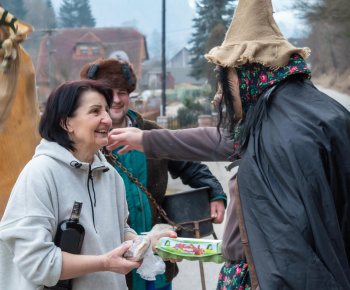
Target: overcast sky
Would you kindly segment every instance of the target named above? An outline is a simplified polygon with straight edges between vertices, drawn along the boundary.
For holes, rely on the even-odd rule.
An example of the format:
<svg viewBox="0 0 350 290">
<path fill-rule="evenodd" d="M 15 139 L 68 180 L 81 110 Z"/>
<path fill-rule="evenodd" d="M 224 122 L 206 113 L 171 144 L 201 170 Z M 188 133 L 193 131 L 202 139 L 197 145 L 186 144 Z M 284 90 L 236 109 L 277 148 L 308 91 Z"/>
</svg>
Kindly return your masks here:
<svg viewBox="0 0 350 290">
<path fill-rule="evenodd" d="M 134 26 L 147 37 L 147 43 L 149 47 L 152 46 L 151 40 L 155 40 L 156 33 L 160 37 L 162 21 L 162 0 L 90 0 L 91 7 L 93 11 L 93 15 L 96 19 L 97 23 L 96 27 L 109 27 Z M 178 50 L 187 45 L 193 31 L 192 27 L 193 23 L 192 19 L 195 17 L 195 0 L 166 0 L 166 15 L 167 47 L 168 52 L 176 53 Z M 300 21 L 294 17 L 294 13 L 290 8 L 290 4 L 294 0 L 272 0 L 275 12 L 274 16 L 283 34 L 287 37 L 296 37 L 300 36 Z M 63 0 L 51 0 L 57 12 Z"/>
</svg>

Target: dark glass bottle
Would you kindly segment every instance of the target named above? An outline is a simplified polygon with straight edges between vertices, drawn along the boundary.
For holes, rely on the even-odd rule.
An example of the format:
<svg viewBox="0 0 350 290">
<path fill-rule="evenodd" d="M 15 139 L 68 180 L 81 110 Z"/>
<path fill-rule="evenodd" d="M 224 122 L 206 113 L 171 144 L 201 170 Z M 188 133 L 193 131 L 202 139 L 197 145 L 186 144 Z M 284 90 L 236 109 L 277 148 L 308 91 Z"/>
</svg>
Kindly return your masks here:
<svg viewBox="0 0 350 290">
<path fill-rule="evenodd" d="M 80 254 L 83 241 L 85 233 L 84 227 L 79 223 L 80 215 L 83 203 L 75 200 L 71 213 L 69 220 L 63 220 L 58 226 L 54 242 L 56 246 L 60 247 L 62 251 L 74 254 Z M 50 288 L 49 289 L 61 290 L 72 289 L 73 283 L 72 284 L 73 279 L 68 280 L 60 280 L 57 285 Z"/>
</svg>

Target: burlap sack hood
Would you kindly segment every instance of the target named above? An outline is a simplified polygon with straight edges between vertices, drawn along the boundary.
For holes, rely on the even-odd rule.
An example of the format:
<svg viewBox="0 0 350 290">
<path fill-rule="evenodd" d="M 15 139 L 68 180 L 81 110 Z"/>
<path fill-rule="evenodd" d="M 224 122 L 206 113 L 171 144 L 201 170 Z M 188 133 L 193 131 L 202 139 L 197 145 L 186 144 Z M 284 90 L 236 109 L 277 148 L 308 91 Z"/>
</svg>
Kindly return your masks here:
<svg viewBox="0 0 350 290">
<path fill-rule="evenodd" d="M 221 46 L 213 48 L 209 53 L 205 55 L 208 61 L 224 67 L 238 67 L 246 63 L 259 63 L 274 70 L 287 65 L 291 55 L 295 53 L 301 55 L 305 60 L 310 54 L 310 49 L 306 47 L 302 48 L 297 48 L 288 42 L 279 29 L 273 17 L 273 10 L 271 0 L 240 0 L 234 14 L 231 24 L 227 32 L 224 40 Z"/>
<path fill-rule="evenodd" d="M 80 74 L 81 79 L 87 78 L 97 80 L 108 80 L 113 88 L 121 88 L 125 89 L 130 93 L 134 91 L 137 83 L 137 79 L 133 68 L 131 64 L 127 61 L 123 61 L 115 59 L 110 58 L 108 59 L 99 59 L 93 62 L 87 64 L 81 69 Z"/>
</svg>

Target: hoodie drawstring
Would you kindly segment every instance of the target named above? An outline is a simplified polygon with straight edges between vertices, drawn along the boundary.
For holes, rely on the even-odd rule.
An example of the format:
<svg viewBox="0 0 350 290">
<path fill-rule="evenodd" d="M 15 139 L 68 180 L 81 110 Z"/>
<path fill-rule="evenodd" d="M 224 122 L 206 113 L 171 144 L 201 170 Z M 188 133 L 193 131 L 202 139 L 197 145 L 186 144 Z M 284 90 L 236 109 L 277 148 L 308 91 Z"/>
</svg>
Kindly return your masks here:
<svg viewBox="0 0 350 290">
<path fill-rule="evenodd" d="M 91 166 L 89 163 L 89 170 L 87 183 L 87 187 L 89 195 L 92 213 L 92 216 L 94 228 L 97 234 L 95 223 L 94 207 L 96 207 L 96 195 L 94 187 L 94 183 L 92 173 Z M 82 163 L 76 161 L 72 161 L 69 165 L 78 169 L 82 166 Z M 90 181 L 91 179 L 91 183 L 93 192 L 94 202 L 92 200 L 90 189 Z M 105 168 L 104 170 L 103 168 L 103 173 L 108 172 L 109 170 L 109 168 Z"/>
<path fill-rule="evenodd" d="M 97 231 L 95 225 L 94 211 L 94 207 L 96 207 L 96 196 L 94 188 L 93 178 L 92 176 L 91 165 L 89 165 L 89 170 L 87 184 L 88 191 L 91 205 L 92 212 L 93 224 L 96 232 L 97 234 Z M 94 206 L 93 204 L 91 195 L 90 190 L 89 182 L 91 179 L 92 185 L 92 187 L 94 195 Z"/>
<path fill-rule="evenodd" d="M 91 178 L 93 192 L 94 194 L 94 207 L 96 207 L 96 196 L 94 188 L 93 178 L 91 174 L 90 178 Z"/>
<path fill-rule="evenodd" d="M 71 163 L 70 161 L 70 165 L 73 167 L 78 168 L 80 168 L 82 165 L 83 164 L 76 161 L 72 161 Z"/>
</svg>

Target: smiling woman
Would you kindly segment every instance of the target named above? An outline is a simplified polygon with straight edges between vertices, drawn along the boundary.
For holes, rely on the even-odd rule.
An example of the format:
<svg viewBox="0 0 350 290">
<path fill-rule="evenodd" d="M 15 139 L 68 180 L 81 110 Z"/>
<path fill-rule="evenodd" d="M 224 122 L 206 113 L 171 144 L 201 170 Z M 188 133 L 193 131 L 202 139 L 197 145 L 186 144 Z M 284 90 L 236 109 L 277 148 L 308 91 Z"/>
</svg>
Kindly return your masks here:
<svg viewBox="0 0 350 290">
<path fill-rule="evenodd" d="M 74 155 L 80 155 L 82 151 L 88 149 L 87 154 L 91 157 L 102 147 L 106 144 L 100 137 L 106 138 L 105 134 L 101 136 L 101 131 L 108 131 L 111 125 L 111 120 L 109 116 L 109 112 L 113 99 L 113 90 L 99 81 L 85 80 L 83 81 L 74 81 L 65 83 L 55 89 L 51 94 L 48 100 L 46 108 L 41 120 L 39 130 L 43 138 L 49 141 L 56 142 L 68 150 Z"/>
<path fill-rule="evenodd" d="M 97 91 L 86 91 L 82 93 L 78 103 L 81 103 L 72 116 L 67 118 L 65 124 L 61 124 L 64 130 L 66 130 L 70 138 L 74 143 L 75 150 L 72 153 L 77 159 L 84 162 L 91 163 L 95 152 L 107 144 L 107 134 L 111 126 L 111 119 L 109 115 L 109 106 L 105 97 Z"/>
<path fill-rule="evenodd" d="M 107 161 L 99 149 L 107 144 L 107 134 L 111 125 L 109 111 L 113 98 L 113 90 L 101 82 L 93 80 L 84 80 L 65 83 L 55 89 L 51 94 L 41 120 L 39 130 L 43 139 L 36 149 L 34 156 L 21 173 L 13 189 L 3 217 L 0 223 L 0 273 L 1 289 L 42 289 L 56 285 L 59 280 L 73 279 L 73 288 L 78 290 L 109 289 L 127 289 L 124 275 L 133 269 L 139 267 L 141 263 L 127 260 L 122 256 L 132 244 L 120 245 L 125 241 L 137 237 L 136 232 L 127 225 L 128 211 L 123 180 Z M 86 229 L 80 255 L 70 254 L 55 245 L 54 240 L 58 224 L 70 216 L 71 208 L 76 200 L 83 204 L 79 222 Z M 177 235 L 171 231 L 169 235 Z"/>
</svg>

